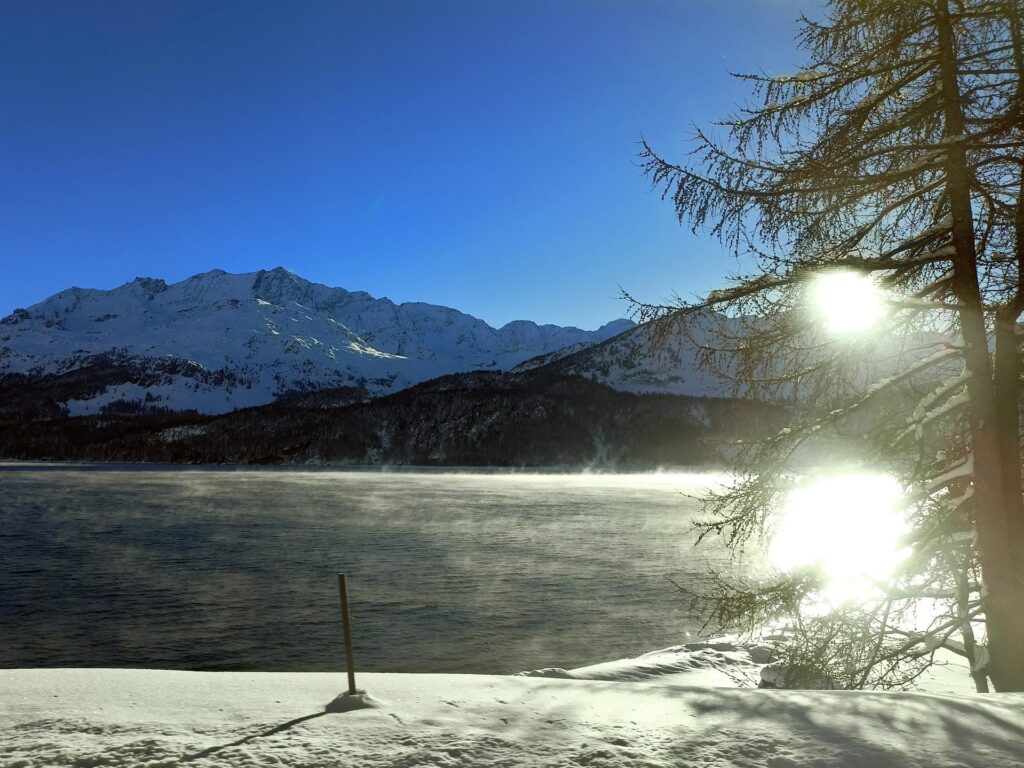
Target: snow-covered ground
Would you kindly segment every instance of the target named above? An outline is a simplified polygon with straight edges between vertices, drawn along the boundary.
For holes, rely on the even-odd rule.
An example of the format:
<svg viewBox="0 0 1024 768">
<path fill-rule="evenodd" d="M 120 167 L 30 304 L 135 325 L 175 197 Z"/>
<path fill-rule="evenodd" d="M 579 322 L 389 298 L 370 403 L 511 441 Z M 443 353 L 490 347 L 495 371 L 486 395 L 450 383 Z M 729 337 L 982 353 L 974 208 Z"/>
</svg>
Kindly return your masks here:
<svg viewBox="0 0 1024 768">
<path fill-rule="evenodd" d="M 347 687 L 344 673 L 226 673 L 104 669 L 0 669 L 0 766 L 17 766 L 387 766 L 410 768 L 421 766 L 721 766 L 782 768 L 843 766 L 1024 767 L 1024 694 L 934 694 L 763 690 L 734 686 L 756 677 L 757 666 L 746 651 L 710 644 L 690 644 L 628 660 L 573 670 L 545 670 L 542 676 L 363 674 L 357 678 L 366 698 L 335 698 Z"/>
</svg>

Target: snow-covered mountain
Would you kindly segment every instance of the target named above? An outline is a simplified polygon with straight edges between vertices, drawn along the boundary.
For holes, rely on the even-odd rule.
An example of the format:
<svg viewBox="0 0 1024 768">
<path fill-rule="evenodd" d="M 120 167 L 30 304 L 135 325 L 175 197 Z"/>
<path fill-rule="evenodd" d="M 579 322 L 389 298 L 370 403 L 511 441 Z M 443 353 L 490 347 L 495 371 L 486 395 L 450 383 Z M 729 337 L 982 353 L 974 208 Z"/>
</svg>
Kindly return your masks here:
<svg viewBox="0 0 1024 768">
<path fill-rule="evenodd" d="M 712 310 L 689 318 L 689 333 L 667 327 L 660 334 L 655 324 L 636 326 L 601 342 L 566 347 L 525 362 L 513 369 L 517 374 L 540 368 L 549 374 L 584 377 L 623 392 L 719 397 L 757 397 L 729 377 L 717 375 L 701 363 L 701 345 L 720 346 L 723 339 L 738 339 L 757 318 L 731 318 Z M 864 338 L 852 339 L 848 346 L 822 347 L 815 352 L 809 336 L 807 355 L 846 356 L 844 376 L 848 384 L 866 390 L 875 382 L 897 374 L 932 354 L 950 354 L 951 339 L 927 330 L 908 332 L 901 328 L 880 328 Z M 958 362 L 936 368 L 933 373 L 943 376 L 957 376 Z M 779 358 L 777 374 L 784 374 L 789 361 Z M 728 361 L 721 357 L 716 364 L 727 367 Z"/>
<path fill-rule="evenodd" d="M 24 375 L 27 382 L 77 375 L 75 389 L 65 402 L 70 415 L 94 413 L 106 405 L 120 401 L 215 413 L 266 403 L 287 392 L 344 386 L 361 387 L 373 395 L 394 391 L 441 375 L 474 370 L 508 370 L 527 360 L 568 348 L 580 350 L 634 328 L 630 320 L 615 320 L 594 331 L 517 321 L 496 329 L 481 320 L 449 308 L 421 303 L 396 304 L 387 299 L 310 282 L 282 268 L 233 275 L 217 269 L 174 284 L 143 277 L 112 290 L 71 288 L 0 320 L 0 377 Z"/>
<path fill-rule="evenodd" d="M 635 326 L 601 342 L 567 346 L 520 364 L 512 371 L 523 372 L 544 367 L 550 373 L 584 377 L 623 392 L 670 394 L 693 396 L 727 396 L 731 393 L 726 382 L 698 366 L 698 350 L 694 343 L 681 333 L 672 334 L 655 340 L 652 326 Z M 711 325 L 729 322 L 725 318 L 713 315 L 706 321 Z"/>
</svg>

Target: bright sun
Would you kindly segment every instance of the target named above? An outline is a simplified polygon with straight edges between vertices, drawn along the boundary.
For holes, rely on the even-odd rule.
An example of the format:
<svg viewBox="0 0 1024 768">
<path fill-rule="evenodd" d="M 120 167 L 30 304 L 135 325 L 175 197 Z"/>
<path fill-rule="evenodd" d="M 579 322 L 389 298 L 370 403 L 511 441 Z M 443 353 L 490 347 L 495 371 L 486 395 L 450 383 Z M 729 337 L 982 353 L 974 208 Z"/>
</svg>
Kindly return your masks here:
<svg viewBox="0 0 1024 768">
<path fill-rule="evenodd" d="M 896 507 L 903 490 L 893 476 L 873 474 L 841 474 L 820 479 L 790 493 L 779 517 L 769 548 L 769 559 L 772 566 L 784 572 L 809 567 L 818 569 L 824 579 L 823 598 L 826 604 L 833 607 L 862 599 L 875 590 L 874 584 L 890 577 L 908 552 L 902 540 L 909 529 L 906 520 Z"/>
<path fill-rule="evenodd" d="M 836 271 L 821 274 L 814 279 L 811 286 L 814 303 L 818 311 L 824 318 L 829 331 L 837 333 L 849 333 L 865 330 L 873 325 L 885 314 L 886 306 L 884 294 L 870 276 L 848 271 Z"/>
</svg>

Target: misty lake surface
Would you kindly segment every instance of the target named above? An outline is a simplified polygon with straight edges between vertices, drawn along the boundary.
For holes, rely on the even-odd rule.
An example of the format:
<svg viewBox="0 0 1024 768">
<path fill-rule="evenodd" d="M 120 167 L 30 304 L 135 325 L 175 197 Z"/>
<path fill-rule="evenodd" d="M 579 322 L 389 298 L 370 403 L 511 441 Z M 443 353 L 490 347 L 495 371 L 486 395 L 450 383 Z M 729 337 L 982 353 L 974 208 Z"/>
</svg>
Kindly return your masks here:
<svg viewBox="0 0 1024 768">
<path fill-rule="evenodd" d="M 0 464 L 0 666 L 107 666 L 218 670 L 340 670 L 344 665 L 336 573 L 349 573 L 357 669 L 369 671 L 506 673 L 546 666 L 572 667 L 619 658 L 687 641 L 700 627 L 669 580 L 700 587 L 710 567 L 727 568 L 729 560 L 718 545 L 695 547 L 690 523 L 697 504 L 685 495 L 707 490 L 718 478 L 699 474 L 552 474 L 292 469 L 212 469 Z"/>
</svg>

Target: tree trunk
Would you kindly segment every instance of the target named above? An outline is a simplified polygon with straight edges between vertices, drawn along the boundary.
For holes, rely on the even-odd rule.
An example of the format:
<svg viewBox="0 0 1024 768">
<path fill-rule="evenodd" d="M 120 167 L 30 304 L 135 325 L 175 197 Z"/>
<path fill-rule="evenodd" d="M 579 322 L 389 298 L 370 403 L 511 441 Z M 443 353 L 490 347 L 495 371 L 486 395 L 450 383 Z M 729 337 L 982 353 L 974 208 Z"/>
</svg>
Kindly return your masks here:
<svg viewBox="0 0 1024 768">
<path fill-rule="evenodd" d="M 1020 442 L 1015 438 L 1013 451 L 1008 450 L 1008 441 L 1001 439 L 1000 416 L 1006 417 L 1006 402 L 997 403 L 992 363 L 978 278 L 969 173 L 964 138 L 966 133 L 958 80 L 954 37 L 947 0 L 937 0 L 935 12 L 944 103 L 945 134 L 948 144 L 946 163 L 946 183 L 952 218 L 952 235 L 956 253 L 953 264 L 964 348 L 964 360 L 968 373 L 969 419 L 974 462 L 974 501 L 978 550 L 985 590 L 983 597 L 990 658 L 989 675 L 997 691 L 1024 691 L 1024 559 L 1015 560 L 1014 555 L 1024 555 L 1015 534 L 1019 526 L 1014 511 L 1020 508 L 1019 492 L 1014 500 L 1006 492 L 1010 470 L 1019 476 Z"/>
<path fill-rule="evenodd" d="M 956 582 L 958 618 L 962 621 L 961 632 L 965 656 L 969 663 L 971 675 L 976 687 L 976 692 L 983 693 L 989 693 L 987 669 L 979 665 L 976 639 L 970 619 L 970 587 L 969 583 L 971 556 L 967 556 L 966 560 L 960 561 L 950 552 L 948 558 L 949 566 Z"/>
</svg>

